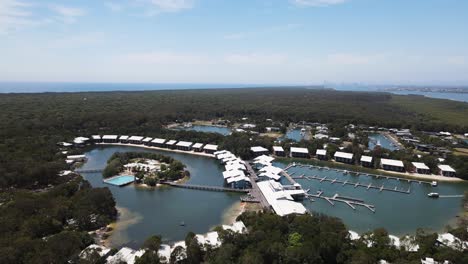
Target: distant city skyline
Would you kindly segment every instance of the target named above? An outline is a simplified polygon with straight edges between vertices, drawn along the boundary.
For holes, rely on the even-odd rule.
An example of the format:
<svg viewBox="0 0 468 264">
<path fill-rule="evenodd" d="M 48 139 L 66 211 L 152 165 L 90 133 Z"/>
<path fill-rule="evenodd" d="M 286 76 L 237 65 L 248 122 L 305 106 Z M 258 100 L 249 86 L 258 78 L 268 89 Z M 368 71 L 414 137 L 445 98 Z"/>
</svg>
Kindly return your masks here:
<svg viewBox="0 0 468 264">
<path fill-rule="evenodd" d="M 0 81 L 49 82 L 162 83 L 286 84 L 291 85 L 339 83 L 430 85 L 468 85 L 468 36 L 465 32 L 468 27 L 468 1 L 443 0 L 417 0 L 413 1 L 393 0 L 257 0 L 109 0 L 105 1 L 85 0 L 52 1 L 48 0 L 0 0 Z"/>
</svg>

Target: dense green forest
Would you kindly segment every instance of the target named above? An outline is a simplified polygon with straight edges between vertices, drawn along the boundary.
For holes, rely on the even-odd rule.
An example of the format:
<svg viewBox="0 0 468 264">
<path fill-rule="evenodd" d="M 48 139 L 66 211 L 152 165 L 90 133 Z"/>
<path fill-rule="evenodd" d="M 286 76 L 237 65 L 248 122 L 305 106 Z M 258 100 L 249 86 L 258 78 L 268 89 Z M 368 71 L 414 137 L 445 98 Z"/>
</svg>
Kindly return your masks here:
<svg viewBox="0 0 468 264">
<path fill-rule="evenodd" d="M 285 123 L 302 121 L 364 124 L 391 127 L 405 127 L 437 131 L 467 132 L 468 124 L 468 104 L 459 102 L 425 98 L 418 96 L 402 96 L 378 93 L 341 92 L 292 88 L 288 89 L 241 89 L 129 92 L 71 93 L 19 94 L 0 94 L 0 188 L 1 192 L 0 211 L 0 263 L 64 263 L 71 256 L 91 242 L 90 237 L 86 232 L 102 226 L 116 218 L 115 203 L 108 189 L 93 189 L 78 176 L 58 176 L 59 171 L 67 169 L 58 142 L 67 141 L 76 136 L 88 136 L 92 134 L 137 134 L 187 140 L 205 143 L 215 143 L 244 157 L 249 157 L 248 147 L 255 145 L 270 147 L 273 143 L 272 139 L 237 133 L 227 137 L 212 133 L 167 130 L 163 126 L 169 122 L 219 118 L 237 121 L 246 116 L 250 122 L 263 122 L 268 118 Z M 279 231 L 277 246 L 287 243 L 290 232 L 289 228 Z M 274 247 L 267 250 L 274 250 L 300 260 L 303 252 L 285 252 Z M 260 252 L 240 248 L 235 251 L 239 257 L 251 251 L 255 260 Z M 267 237 L 273 235 L 261 230 L 252 234 Z M 342 253 L 341 243 L 329 250 Z M 460 167 L 467 163 L 462 160 L 457 160 Z M 217 256 L 207 255 L 210 259 Z M 223 246 L 223 250 L 232 250 Z"/>
</svg>

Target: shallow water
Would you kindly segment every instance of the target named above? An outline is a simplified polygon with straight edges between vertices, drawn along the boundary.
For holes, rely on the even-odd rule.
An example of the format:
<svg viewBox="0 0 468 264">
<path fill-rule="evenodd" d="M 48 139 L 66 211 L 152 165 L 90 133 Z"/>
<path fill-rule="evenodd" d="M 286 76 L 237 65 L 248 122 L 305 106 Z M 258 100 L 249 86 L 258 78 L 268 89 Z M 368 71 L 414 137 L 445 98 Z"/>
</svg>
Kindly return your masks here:
<svg viewBox="0 0 468 264">
<path fill-rule="evenodd" d="M 188 130 L 202 132 L 219 133 L 217 134 L 228 135 L 232 133 L 231 129 L 227 127 L 223 127 L 204 125 L 194 125 L 191 127 L 183 127 L 173 128 L 176 130 Z"/>
<path fill-rule="evenodd" d="M 172 241 L 184 239 L 187 232 L 192 231 L 196 233 L 206 233 L 214 226 L 221 224 L 224 212 L 234 204 L 239 202 L 239 194 L 204 191 L 164 187 L 154 189 L 130 185 L 123 187 L 113 186 L 103 183 L 101 173 L 84 173 L 83 176 L 95 187 L 109 187 L 116 201 L 118 207 L 125 208 L 127 215 L 134 215 L 138 221 L 129 221 L 128 216 L 124 217 L 117 222 L 122 221 L 124 225 L 113 233 L 110 238 L 110 245 L 115 247 L 124 246 L 138 247 L 147 238 L 152 235 L 162 235 L 164 241 Z M 85 153 L 88 160 L 81 169 L 92 169 L 103 168 L 110 157 L 114 152 L 136 151 L 155 152 L 170 156 L 186 164 L 191 176 L 187 183 L 193 184 L 223 186 L 222 166 L 215 160 L 211 158 L 180 153 L 144 149 L 135 147 L 115 146 L 107 146 L 93 149 Z M 183 221 L 185 226 L 179 225 Z"/>
</svg>

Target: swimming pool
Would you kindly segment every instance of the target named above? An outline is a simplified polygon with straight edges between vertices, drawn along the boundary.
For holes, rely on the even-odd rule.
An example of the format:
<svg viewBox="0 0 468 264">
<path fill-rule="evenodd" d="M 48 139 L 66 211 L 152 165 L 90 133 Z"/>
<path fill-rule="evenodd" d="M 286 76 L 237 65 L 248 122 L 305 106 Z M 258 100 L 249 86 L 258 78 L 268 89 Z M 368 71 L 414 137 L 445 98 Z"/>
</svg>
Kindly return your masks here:
<svg viewBox="0 0 468 264">
<path fill-rule="evenodd" d="M 104 182 L 112 185 L 119 186 L 123 186 L 131 183 L 135 181 L 135 177 L 131 175 L 120 175 L 122 176 L 118 176 L 107 179 L 104 180 Z"/>
</svg>

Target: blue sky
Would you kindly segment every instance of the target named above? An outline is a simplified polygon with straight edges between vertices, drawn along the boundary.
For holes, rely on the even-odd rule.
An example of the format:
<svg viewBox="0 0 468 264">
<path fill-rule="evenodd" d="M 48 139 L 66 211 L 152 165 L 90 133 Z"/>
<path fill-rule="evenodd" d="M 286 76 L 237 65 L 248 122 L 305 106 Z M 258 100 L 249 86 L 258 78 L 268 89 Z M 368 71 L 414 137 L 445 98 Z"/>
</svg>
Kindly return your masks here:
<svg viewBox="0 0 468 264">
<path fill-rule="evenodd" d="M 31 0 L 0 0 L 0 81 L 106 82 L 230 83 L 287 84 L 320 84 L 324 82 L 354 82 L 378 84 L 468 84 L 468 1 L 452 0 L 202 0 Z"/>
</svg>

